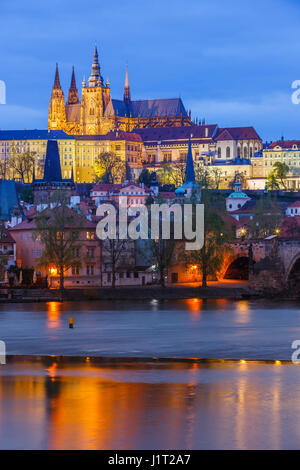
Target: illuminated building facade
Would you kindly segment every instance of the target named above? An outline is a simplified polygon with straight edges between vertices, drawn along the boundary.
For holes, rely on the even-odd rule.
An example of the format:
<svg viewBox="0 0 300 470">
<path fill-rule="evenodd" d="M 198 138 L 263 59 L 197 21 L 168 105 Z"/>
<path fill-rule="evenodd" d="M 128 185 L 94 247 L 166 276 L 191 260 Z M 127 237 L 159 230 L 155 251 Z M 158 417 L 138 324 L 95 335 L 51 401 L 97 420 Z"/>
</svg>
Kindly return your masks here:
<svg viewBox="0 0 300 470">
<path fill-rule="evenodd" d="M 95 176 L 93 167 L 96 159 L 101 152 L 113 152 L 119 156 L 126 162 L 131 170 L 133 178 L 137 177 L 142 167 L 144 147 L 141 137 L 134 133 L 129 133 L 119 130 L 115 131 L 111 131 L 105 135 L 89 135 L 71 136 L 62 131 L 33 130 L 0 131 L 0 146 L 1 178 L 6 179 L 13 178 L 18 179 L 18 174 L 10 169 L 8 164 L 10 156 L 14 152 L 22 153 L 25 152 L 33 152 L 35 161 L 35 177 L 40 179 L 43 175 L 47 144 L 48 140 L 57 140 L 59 151 L 62 176 L 63 179 L 70 179 L 73 173 L 74 182 L 92 182 Z"/>
<path fill-rule="evenodd" d="M 168 99 L 140 100 L 132 100 L 128 76 L 128 67 L 126 73 L 123 100 L 111 99 L 109 80 L 105 82 L 101 74 L 97 48 L 95 45 L 94 57 L 91 74 L 87 82 L 83 80 L 82 84 L 81 103 L 79 96 L 73 67 L 68 97 L 66 101 L 60 82 L 58 65 L 56 65 L 55 77 L 49 104 L 48 125 L 48 130 L 64 130 L 67 134 L 86 135 L 94 135 L 105 134 L 111 130 L 118 129 L 125 131 L 130 131 L 134 128 L 164 126 L 173 126 L 190 125 L 191 121 L 190 113 L 188 114 L 180 98 Z"/>
</svg>

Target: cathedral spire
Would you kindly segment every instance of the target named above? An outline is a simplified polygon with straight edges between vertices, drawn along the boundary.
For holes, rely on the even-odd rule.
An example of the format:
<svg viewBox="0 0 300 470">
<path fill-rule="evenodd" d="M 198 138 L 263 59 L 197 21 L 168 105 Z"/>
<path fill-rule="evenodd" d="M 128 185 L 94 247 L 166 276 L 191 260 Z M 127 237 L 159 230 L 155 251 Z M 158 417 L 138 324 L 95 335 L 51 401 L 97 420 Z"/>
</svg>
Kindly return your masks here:
<svg viewBox="0 0 300 470">
<path fill-rule="evenodd" d="M 58 64 L 56 62 L 56 67 L 55 78 L 54 82 L 53 89 L 61 89 L 59 74 L 58 68 Z"/>
<path fill-rule="evenodd" d="M 98 57 L 97 45 L 95 43 L 94 57 L 92 67 L 92 71 L 91 75 L 89 79 L 89 86 L 91 87 L 101 85 L 103 84 L 103 79 L 100 73 L 100 67 Z"/>
<path fill-rule="evenodd" d="M 189 136 L 188 149 L 186 166 L 185 179 L 185 183 L 195 183 L 195 175 L 193 159 L 192 155 L 191 142 L 191 136 Z"/>
<path fill-rule="evenodd" d="M 78 92 L 76 85 L 75 74 L 74 69 L 74 65 L 72 68 L 72 74 L 71 81 L 68 98 L 68 104 L 75 104 L 79 103 L 79 99 Z"/>
<path fill-rule="evenodd" d="M 130 89 L 128 75 L 128 67 L 126 64 L 126 73 L 125 80 L 124 93 L 123 98 L 125 102 L 130 102 L 131 100 Z"/>
</svg>

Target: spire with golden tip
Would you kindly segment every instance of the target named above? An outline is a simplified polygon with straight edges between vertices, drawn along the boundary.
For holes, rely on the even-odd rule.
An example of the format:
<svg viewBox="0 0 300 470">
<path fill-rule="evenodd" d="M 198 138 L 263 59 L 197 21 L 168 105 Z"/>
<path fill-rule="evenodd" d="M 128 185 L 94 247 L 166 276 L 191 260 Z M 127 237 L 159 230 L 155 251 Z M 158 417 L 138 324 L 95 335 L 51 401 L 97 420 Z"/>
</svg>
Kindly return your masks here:
<svg viewBox="0 0 300 470">
<path fill-rule="evenodd" d="M 123 98 L 125 102 L 130 102 L 131 100 L 130 89 L 128 75 L 128 67 L 126 64 L 126 75 L 125 79 L 124 94 Z"/>
</svg>

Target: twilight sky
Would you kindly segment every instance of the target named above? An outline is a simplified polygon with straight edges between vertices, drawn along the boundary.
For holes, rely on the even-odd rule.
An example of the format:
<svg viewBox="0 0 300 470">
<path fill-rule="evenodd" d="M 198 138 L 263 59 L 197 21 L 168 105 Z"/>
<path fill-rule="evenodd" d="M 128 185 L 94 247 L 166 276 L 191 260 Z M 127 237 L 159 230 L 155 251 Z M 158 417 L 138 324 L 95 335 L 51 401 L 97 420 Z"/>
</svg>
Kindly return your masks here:
<svg viewBox="0 0 300 470">
<path fill-rule="evenodd" d="M 263 139 L 274 140 L 282 137 L 300 139 L 300 106 L 291 103 L 291 83 L 300 78 L 300 1 L 296 0 L 154 0 L 147 2 L 140 0 L 81 1 L 75 0 L 0 0 L 0 79 L 5 81 L 7 89 L 7 105 L 0 105 L 0 129 L 46 128 L 49 98 L 54 77 L 55 63 L 59 63 L 61 81 L 66 97 L 71 76 L 71 68 L 74 63 L 78 89 L 80 89 L 83 75 L 90 75 L 94 44 L 97 40 L 102 76 L 110 80 L 112 97 L 122 98 L 126 61 L 128 64 L 132 99 L 174 97 L 181 96 L 187 109 L 191 109 L 193 117 L 205 118 L 207 123 L 223 126 L 253 125 Z"/>
</svg>

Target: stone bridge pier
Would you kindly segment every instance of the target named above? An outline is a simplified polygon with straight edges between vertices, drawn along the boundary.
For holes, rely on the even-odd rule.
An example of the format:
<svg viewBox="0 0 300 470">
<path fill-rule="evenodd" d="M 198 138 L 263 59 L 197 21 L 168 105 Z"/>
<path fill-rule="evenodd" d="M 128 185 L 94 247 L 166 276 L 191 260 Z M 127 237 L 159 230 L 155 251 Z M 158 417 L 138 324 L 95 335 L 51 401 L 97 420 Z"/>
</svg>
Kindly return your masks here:
<svg viewBox="0 0 300 470">
<path fill-rule="evenodd" d="M 239 270 L 243 269 L 241 276 L 247 275 L 247 277 L 239 277 L 244 279 L 248 278 L 250 287 L 257 290 L 280 290 L 289 287 L 294 287 L 298 282 L 300 288 L 300 238 L 294 239 L 286 239 L 275 236 L 271 239 L 255 240 L 234 240 L 228 243 L 228 251 L 225 258 L 223 267 L 219 275 L 219 279 L 230 278 L 230 276 L 238 276 Z"/>
</svg>

